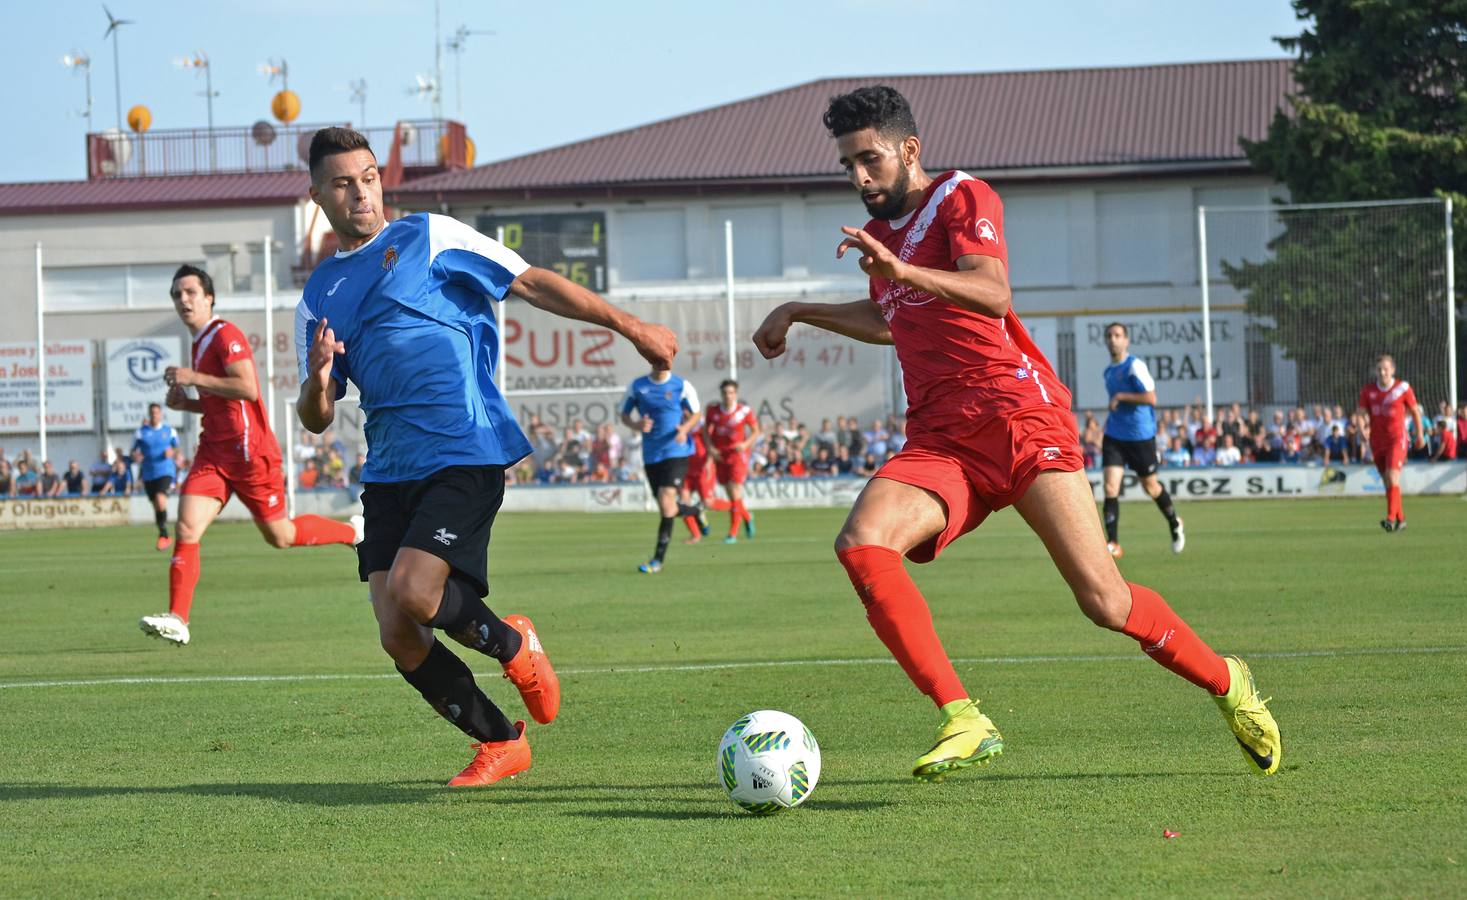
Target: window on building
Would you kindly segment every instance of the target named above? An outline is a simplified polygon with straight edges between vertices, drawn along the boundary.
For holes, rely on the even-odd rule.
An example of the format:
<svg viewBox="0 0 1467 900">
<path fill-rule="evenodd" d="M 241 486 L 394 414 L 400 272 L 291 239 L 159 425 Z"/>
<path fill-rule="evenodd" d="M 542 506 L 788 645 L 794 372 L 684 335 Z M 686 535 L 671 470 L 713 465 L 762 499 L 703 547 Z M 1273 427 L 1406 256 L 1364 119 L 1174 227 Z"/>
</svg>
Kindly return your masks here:
<svg viewBox="0 0 1467 900">
<path fill-rule="evenodd" d="M 1171 221 L 1166 192 L 1161 190 L 1101 192 L 1097 194 L 1097 226 L 1100 282 L 1112 285 L 1168 283 L 1172 229 L 1177 223 Z"/>
<path fill-rule="evenodd" d="M 119 309 L 160 306 L 169 303 L 168 294 L 177 263 L 103 266 L 48 267 L 43 269 L 43 284 L 46 308 L 50 310 L 83 309 Z"/>
<path fill-rule="evenodd" d="M 729 220 L 733 223 L 734 272 L 735 278 L 780 277 L 783 273 L 781 220 L 779 206 L 763 206 L 713 207 L 710 211 L 710 258 L 708 270 L 720 277 L 725 272 L 724 255 L 724 223 Z"/>
<path fill-rule="evenodd" d="M 848 253 L 841 259 L 836 258 L 835 251 L 844 236 L 839 229 L 843 226 L 861 227 L 871 218 L 852 192 L 851 200 L 843 202 L 808 203 L 805 208 L 807 267 L 811 276 L 837 276 L 864 277 L 857 264 L 858 254 Z"/>
<path fill-rule="evenodd" d="M 1040 195 L 1019 195 L 1005 198 L 1003 222 L 1010 266 L 1010 283 L 1016 287 L 1057 287 L 1071 285 L 1069 200 L 1066 194 Z"/>
<path fill-rule="evenodd" d="M 612 224 L 614 231 L 610 236 L 611 257 L 620 283 L 685 279 L 687 275 L 685 219 L 682 209 L 638 209 L 618 211 Z"/>
</svg>

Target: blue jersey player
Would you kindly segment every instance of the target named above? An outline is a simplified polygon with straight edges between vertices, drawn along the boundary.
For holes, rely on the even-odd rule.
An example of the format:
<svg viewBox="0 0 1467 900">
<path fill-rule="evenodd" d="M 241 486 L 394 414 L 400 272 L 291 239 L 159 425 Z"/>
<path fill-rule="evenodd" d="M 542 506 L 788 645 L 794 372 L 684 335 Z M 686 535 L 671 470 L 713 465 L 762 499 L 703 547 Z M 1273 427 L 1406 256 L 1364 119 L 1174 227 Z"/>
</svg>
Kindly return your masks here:
<svg viewBox="0 0 1467 900">
<path fill-rule="evenodd" d="M 1117 559 L 1124 554 L 1118 539 L 1120 503 L 1118 498 L 1125 466 L 1131 468 L 1138 478 L 1141 487 L 1155 502 L 1167 521 L 1171 532 L 1173 553 L 1181 553 L 1185 545 L 1184 523 L 1176 514 L 1172 499 L 1156 475 L 1158 464 L 1156 445 L 1155 383 L 1144 361 L 1129 354 L 1129 332 L 1126 325 L 1118 322 L 1106 326 L 1105 340 L 1113 362 L 1105 369 L 1104 378 L 1110 400 L 1102 447 L 1104 506 L 1103 516 L 1109 550 Z"/>
<path fill-rule="evenodd" d="M 151 403 L 148 407 L 148 415 L 136 432 L 131 450 L 134 461 L 140 464 L 140 477 L 147 495 L 153 503 L 158 534 L 155 548 L 161 551 L 169 548 L 172 542 L 167 529 L 167 497 L 172 489 L 177 472 L 178 437 L 174 428 L 164 420 L 160 403 Z"/>
<path fill-rule="evenodd" d="M 316 131 L 309 152 L 311 192 L 339 240 L 341 251 L 320 263 L 305 287 L 296 315 L 296 342 L 302 383 L 297 408 L 305 428 L 320 434 L 334 421 L 334 407 L 349 382 L 357 387 L 366 420 L 367 457 L 361 473 L 365 535 L 358 548 L 360 578 L 367 582 L 382 645 L 405 680 L 441 715 L 474 739 L 475 758 L 449 785 L 482 786 L 526 770 L 532 761 L 523 722 L 512 723 L 480 690 L 469 667 L 435 637 L 435 629 L 500 662 L 536 722 L 552 722 L 559 709 L 560 686 L 532 622 L 520 614 L 501 619 L 487 608 L 487 541 L 503 496 L 505 471 L 532 449 L 492 379 L 499 341 L 493 305 L 512 292 L 538 309 L 607 327 L 626 337 L 650 363 L 669 368 L 677 348 L 673 333 L 614 308 L 597 295 L 546 269 L 529 266 L 517 254 L 452 218 L 424 213 L 386 222 L 378 161 L 363 135 L 342 127 Z"/>
<path fill-rule="evenodd" d="M 650 374 L 635 379 L 629 387 L 620 407 L 621 419 L 627 427 L 642 432 L 642 452 L 647 480 L 656 497 L 661 516 L 653 558 L 638 567 L 642 573 L 655 574 L 661 570 L 676 519 L 679 515 L 700 517 L 701 510 L 678 503 L 679 491 L 695 448 L 691 436 L 701 416 L 698 394 L 692 384 L 664 367 L 654 365 Z"/>
</svg>

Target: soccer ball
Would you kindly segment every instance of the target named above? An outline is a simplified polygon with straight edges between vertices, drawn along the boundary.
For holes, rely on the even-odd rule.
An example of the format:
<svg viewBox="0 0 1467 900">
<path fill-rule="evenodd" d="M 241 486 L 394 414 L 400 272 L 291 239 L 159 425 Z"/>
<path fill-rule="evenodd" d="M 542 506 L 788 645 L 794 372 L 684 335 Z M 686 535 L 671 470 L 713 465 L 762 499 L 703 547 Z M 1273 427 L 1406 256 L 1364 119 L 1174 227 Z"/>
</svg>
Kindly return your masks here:
<svg viewBox="0 0 1467 900">
<path fill-rule="evenodd" d="M 821 762 L 819 746 L 810 730 L 794 716 L 775 710 L 759 710 L 740 717 L 724 734 L 719 746 L 717 758 L 718 778 L 733 802 L 745 810 L 760 816 L 795 807 L 809 797 L 819 778 Z"/>
</svg>

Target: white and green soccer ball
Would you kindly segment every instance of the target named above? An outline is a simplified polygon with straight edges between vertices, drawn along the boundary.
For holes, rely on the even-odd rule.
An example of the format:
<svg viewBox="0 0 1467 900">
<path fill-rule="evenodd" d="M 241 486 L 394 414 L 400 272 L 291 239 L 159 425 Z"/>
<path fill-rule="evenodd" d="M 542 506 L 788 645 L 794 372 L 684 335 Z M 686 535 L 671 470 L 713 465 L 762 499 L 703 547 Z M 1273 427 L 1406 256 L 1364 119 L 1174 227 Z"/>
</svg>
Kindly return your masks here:
<svg viewBox="0 0 1467 900">
<path fill-rule="evenodd" d="M 745 810 L 758 815 L 768 814 L 797 806 L 809 797 L 819 778 L 821 763 L 819 746 L 810 730 L 794 716 L 775 710 L 758 710 L 741 717 L 725 732 L 719 746 L 717 758 L 717 772 L 719 780 L 733 802 Z"/>
</svg>

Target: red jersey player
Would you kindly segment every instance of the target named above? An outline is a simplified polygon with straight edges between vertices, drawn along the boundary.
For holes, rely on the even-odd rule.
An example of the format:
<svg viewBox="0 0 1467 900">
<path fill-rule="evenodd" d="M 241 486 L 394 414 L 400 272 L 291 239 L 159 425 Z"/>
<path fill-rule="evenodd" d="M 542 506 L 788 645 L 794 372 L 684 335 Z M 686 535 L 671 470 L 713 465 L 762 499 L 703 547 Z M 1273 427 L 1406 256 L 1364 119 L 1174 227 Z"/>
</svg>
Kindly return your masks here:
<svg viewBox="0 0 1467 900">
<path fill-rule="evenodd" d="M 757 416 L 751 407 L 738 399 L 738 382 L 726 378 L 720 385 L 721 402 L 708 408 L 705 414 L 705 436 L 710 455 L 714 462 L 716 477 L 727 493 L 730 501 L 730 524 L 725 543 L 736 543 L 738 526 L 742 523 L 747 537 L 753 539 L 755 532 L 753 516 L 745 509 L 743 485 L 747 477 L 749 449 L 761 434 Z"/>
<path fill-rule="evenodd" d="M 855 249 L 870 280 L 870 299 L 841 304 L 788 303 L 775 309 L 754 334 L 754 343 L 768 359 L 783 353 L 790 325 L 802 322 L 867 342 L 895 344 L 909 399 L 907 443 L 865 486 L 836 541 L 837 555 L 865 607 L 869 622 L 910 678 L 940 708 L 941 720 L 935 744 L 917 760 L 912 773 L 920 780 L 938 781 L 954 770 L 988 762 L 1003 751 L 1003 738 L 962 685 L 937 636 L 925 601 L 904 568 L 902 555 L 920 563 L 932 560 L 953 540 L 978 526 L 990 512 L 1012 504 L 1040 538 L 1085 614 L 1096 624 L 1134 638 L 1152 659 L 1214 695 L 1253 772 L 1273 774 L 1282 760 L 1278 728 L 1241 660 L 1219 657 L 1153 590 L 1124 581 L 1104 541 L 1066 390 L 1011 309 L 1001 203 L 990 186 L 959 171 L 930 177 L 919 162 L 922 146 L 908 102 L 891 87 L 877 85 L 831 99 L 823 120 L 837 144 L 841 164 L 874 219 L 863 229 L 847 228 L 836 255 Z"/>
<path fill-rule="evenodd" d="M 169 386 L 166 402 L 170 408 L 202 414 L 202 432 L 194 461 L 180 490 L 176 544 L 169 571 L 169 612 L 140 619 L 142 631 L 179 645 L 189 643 L 189 613 L 200 570 L 199 539 L 233 494 L 238 495 L 269 544 L 278 548 L 336 543 L 352 546 L 359 538 L 356 516 L 351 525 L 313 514 L 286 518 L 284 475 L 279 447 L 269 427 L 248 341 L 236 326 L 213 315 L 214 293 L 211 277 L 201 269 L 185 264 L 175 273 L 170 292 L 176 312 L 193 337 L 190 367 L 167 367 L 164 380 Z M 183 390 L 187 385 L 197 388 L 198 399 L 190 399 Z"/>
<path fill-rule="evenodd" d="M 690 509 L 692 513 L 684 515 L 684 520 L 691 536 L 684 542 L 690 544 L 698 543 L 708 532 L 704 508 L 719 510 L 731 508 L 731 504 L 717 496 L 714 471 L 703 435 L 703 428 L 691 433 L 695 451 L 689 458 L 687 470 L 680 491 L 680 504 Z M 694 500 L 695 493 L 698 499 Z"/>
<path fill-rule="evenodd" d="M 1425 446 L 1423 424 L 1419 406 L 1411 386 L 1405 380 L 1396 380 L 1394 361 L 1390 355 L 1384 354 L 1376 359 L 1376 380 L 1363 386 L 1359 395 L 1358 408 L 1370 414 L 1370 441 L 1375 465 L 1386 484 L 1387 516 L 1380 524 L 1386 532 L 1398 532 L 1406 527 L 1401 500 L 1400 477 L 1407 453 L 1407 434 L 1404 415 L 1408 409 L 1415 423 L 1415 448 L 1420 449 Z"/>
</svg>

